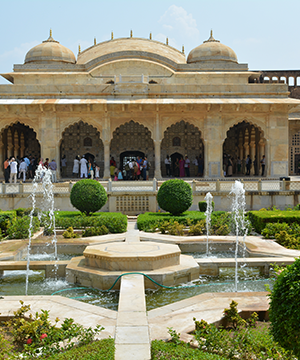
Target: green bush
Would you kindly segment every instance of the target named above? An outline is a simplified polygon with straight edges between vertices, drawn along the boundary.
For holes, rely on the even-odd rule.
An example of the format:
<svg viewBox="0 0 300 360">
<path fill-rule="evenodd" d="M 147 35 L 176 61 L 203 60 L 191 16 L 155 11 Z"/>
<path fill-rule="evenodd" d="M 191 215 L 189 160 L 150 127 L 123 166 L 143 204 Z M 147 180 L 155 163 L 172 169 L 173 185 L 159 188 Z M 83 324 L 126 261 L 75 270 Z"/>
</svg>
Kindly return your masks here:
<svg viewBox="0 0 300 360">
<path fill-rule="evenodd" d="M 207 202 L 205 201 L 201 201 L 198 203 L 199 211 L 201 212 L 205 212 L 207 209 Z M 212 200 L 212 212 L 214 209 L 215 204 Z"/>
<path fill-rule="evenodd" d="M 108 234 L 109 232 L 106 226 L 104 225 L 102 225 L 98 227 L 92 227 L 88 228 L 82 233 L 82 237 L 98 236 Z"/>
<path fill-rule="evenodd" d="M 24 301 L 20 301 L 21 306 L 18 310 L 14 312 L 14 317 L 7 322 L 5 324 L 10 331 L 13 337 L 13 341 L 19 348 L 23 348 L 22 354 L 22 358 L 29 359 L 41 358 L 44 359 L 49 355 L 61 353 L 63 351 L 73 348 L 75 345 L 72 339 L 76 338 L 76 339 L 80 345 L 88 344 L 93 341 L 95 336 L 105 328 L 97 325 L 95 329 L 89 328 L 85 328 L 81 325 L 75 323 L 73 319 L 69 318 L 64 319 L 64 320 L 60 327 L 56 327 L 59 320 L 57 317 L 55 320 L 55 324 L 51 324 L 49 317 L 49 311 L 43 310 L 40 313 L 36 312 L 35 315 L 30 314 L 28 319 L 24 316 L 30 309 L 30 305 L 24 305 Z"/>
<path fill-rule="evenodd" d="M 85 179 L 77 182 L 73 185 L 70 196 L 70 200 L 72 205 L 77 209 L 88 216 L 93 213 L 99 210 L 104 206 L 107 201 L 107 196 L 106 192 L 104 188 L 98 181 L 90 179 Z"/>
<path fill-rule="evenodd" d="M 30 215 L 30 214 L 32 210 L 32 208 L 19 208 L 15 210 L 16 212 L 17 217 L 22 217 L 26 215 Z M 33 216 L 38 216 L 41 211 L 39 208 L 35 208 L 33 212 Z"/>
<path fill-rule="evenodd" d="M 230 232 L 232 222 L 232 218 L 230 214 L 230 213 L 219 211 L 217 212 L 213 212 L 211 218 L 210 234 L 213 235 L 221 235 L 225 236 L 229 234 Z"/>
<path fill-rule="evenodd" d="M 178 216 L 173 216 L 169 213 L 159 213 L 149 212 L 139 215 L 137 219 L 137 226 L 140 231 L 154 231 L 161 226 L 164 222 L 170 222 L 171 220 L 176 221 L 180 224 L 182 224 L 186 226 L 193 225 L 197 224 L 198 221 L 205 220 L 205 214 L 198 211 L 188 211 Z"/>
<path fill-rule="evenodd" d="M 286 267 L 278 276 L 270 296 L 270 309 L 271 333 L 273 334 L 274 338 L 283 348 L 293 351 L 297 357 L 300 357 L 300 326 L 299 328 L 300 320 L 300 272 L 300 258 L 297 258 L 293 264 Z"/>
<path fill-rule="evenodd" d="M 85 216 L 78 212 L 56 212 L 55 215 L 57 228 L 67 229 L 69 227 L 73 227 L 73 229 L 85 229 L 89 227 L 99 227 L 105 225 L 108 229 L 110 233 L 121 233 L 127 231 L 127 219 L 126 215 L 119 213 L 96 213 L 91 216 Z"/>
<path fill-rule="evenodd" d="M 16 211 L 12 210 L 13 211 L 0 211 L 0 238 L 6 236 L 9 228 L 14 218 L 15 220 L 16 216 Z"/>
<path fill-rule="evenodd" d="M 73 228 L 71 227 L 70 227 L 63 233 L 63 237 L 66 238 L 79 238 L 79 234 L 75 233 L 74 232 Z"/>
<path fill-rule="evenodd" d="M 173 215 L 179 215 L 188 210 L 192 203 L 193 196 L 192 195 L 192 189 L 190 185 L 184 181 L 179 179 L 173 179 L 164 182 L 160 187 L 157 196 L 157 201 L 160 208 L 171 213 Z"/>
<path fill-rule="evenodd" d="M 198 222 L 194 225 L 191 225 L 188 232 L 191 235 L 204 235 L 202 234 L 206 233 L 206 220 L 202 220 Z"/>
<path fill-rule="evenodd" d="M 278 223 L 268 223 L 265 227 L 261 232 L 264 238 L 270 239 L 274 239 L 276 235 L 282 231 L 288 231 L 290 230 L 290 226 L 286 223 L 282 223 L 276 222 Z"/>
<path fill-rule="evenodd" d="M 276 242 L 285 247 L 291 249 L 300 249 L 300 239 L 299 237 L 297 238 L 293 235 L 288 234 L 286 231 L 281 231 L 275 235 L 276 241 Z"/>
<path fill-rule="evenodd" d="M 18 217 L 14 219 L 13 219 L 12 223 L 8 229 L 7 233 L 9 238 L 12 239 L 26 239 L 29 237 L 29 233 L 30 217 L 28 216 L 24 216 L 22 217 Z M 40 222 L 37 217 L 33 217 L 32 226 L 32 231 L 31 233 L 32 235 L 40 229 Z"/>
<path fill-rule="evenodd" d="M 252 211 L 248 212 L 249 218 L 256 232 L 261 233 L 263 229 L 267 226 L 268 223 L 281 223 L 286 222 L 284 223 L 290 224 L 295 223 L 300 224 L 300 212 L 298 211 L 288 211 L 274 210 L 270 210 L 268 211 Z"/>
<path fill-rule="evenodd" d="M 159 228 L 162 234 L 164 234 L 166 233 L 170 235 L 182 236 L 184 235 L 184 231 L 185 225 L 183 224 L 178 223 L 178 221 L 171 220 L 170 222 L 165 222 L 161 224 Z"/>
</svg>

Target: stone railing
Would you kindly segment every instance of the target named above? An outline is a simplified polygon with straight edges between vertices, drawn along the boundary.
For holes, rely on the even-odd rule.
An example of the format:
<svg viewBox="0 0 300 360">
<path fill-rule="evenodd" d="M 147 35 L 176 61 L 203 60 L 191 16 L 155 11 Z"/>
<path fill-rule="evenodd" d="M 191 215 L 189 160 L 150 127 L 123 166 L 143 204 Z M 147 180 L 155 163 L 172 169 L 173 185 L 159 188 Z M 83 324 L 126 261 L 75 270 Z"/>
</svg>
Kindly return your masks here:
<svg viewBox="0 0 300 360">
<path fill-rule="evenodd" d="M 101 211 L 122 212 L 129 215 L 134 215 L 148 211 L 157 211 L 158 207 L 156 199 L 156 195 L 159 188 L 163 182 L 154 179 L 147 181 L 101 181 L 108 195 L 108 202 Z M 283 209 L 287 206 L 294 206 L 300 203 L 300 181 L 292 181 L 265 179 L 261 180 L 251 179 L 240 180 L 245 184 L 246 196 L 247 210 L 266 208 L 276 206 Z M 215 205 L 216 210 L 228 210 L 230 203 L 228 196 L 234 183 L 235 179 L 226 179 L 222 180 L 208 179 L 194 180 L 190 179 L 185 181 L 191 185 L 193 192 L 193 204 L 190 209 L 194 210 L 198 209 L 198 202 L 203 201 L 207 192 L 211 192 L 214 197 Z M 24 183 L 10 184 L 0 183 L 1 210 L 8 210 L 21 207 L 30 207 L 28 200 L 29 195 L 33 192 L 33 183 Z M 69 199 L 70 192 L 75 182 L 71 182 L 57 183 L 53 184 L 53 188 L 55 200 L 55 208 L 62 210 L 74 210 Z M 37 196 L 41 198 L 42 192 L 42 184 L 38 184 L 36 191 Z"/>
<path fill-rule="evenodd" d="M 152 193 L 157 191 L 163 182 L 155 179 L 147 181 L 100 181 L 108 194 L 121 193 L 134 193 L 138 194 L 142 192 Z M 270 180 L 249 180 L 245 181 L 241 180 L 244 185 L 246 192 L 251 191 L 261 192 L 278 191 L 300 191 L 300 181 Z M 202 180 L 186 180 L 186 182 L 190 184 L 194 193 L 205 192 L 230 192 L 235 180 L 226 180 L 204 179 Z M 2 182 L 4 183 L 0 183 L 0 194 L 31 194 L 33 191 L 33 183 L 21 183 L 11 184 Z M 55 194 L 69 194 L 75 182 L 56 183 L 53 184 L 53 190 Z M 38 184 L 36 193 L 42 193 L 42 184 Z"/>
</svg>

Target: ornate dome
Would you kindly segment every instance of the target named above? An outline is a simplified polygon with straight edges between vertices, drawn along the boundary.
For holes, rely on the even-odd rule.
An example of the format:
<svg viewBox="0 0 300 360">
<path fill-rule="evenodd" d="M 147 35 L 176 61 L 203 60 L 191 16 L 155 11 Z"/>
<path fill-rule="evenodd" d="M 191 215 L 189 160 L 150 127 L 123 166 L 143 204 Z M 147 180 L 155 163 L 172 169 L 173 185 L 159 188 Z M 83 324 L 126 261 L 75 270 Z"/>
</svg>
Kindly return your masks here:
<svg viewBox="0 0 300 360">
<path fill-rule="evenodd" d="M 76 59 L 75 56 L 71 50 L 67 48 L 62 45 L 57 41 L 52 38 L 52 32 L 50 29 L 50 34 L 49 38 L 42 43 L 34 47 L 27 52 L 25 59 L 25 63 L 34 62 L 46 62 L 53 61 L 71 63 L 76 63 Z"/>
<path fill-rule="evenodd" d="M 237 57 L 235 53 L 231 48 L 227 46 L 222 44 L 219 40 L 215 40 L 211 30 L 211 34 L 209 39 L 205 41 L 199 46 L 195 48 L 190 52 L 188 56 L 187 63 L 192 63 L 204 61 L 229 61 L 237 63 Z"/>
<path fill-rule="evenodd" d="M 85 50 L 78 55 L 77 64 L 86 64 L 101 58 L 106 61 L 110 61 L 112 59 L 124 59 L 124 57 L 141 58 L 152 59 L 156 58 L 165 59 L 177 63 L 186 63 L 185 55 L 181 52 L 166 44 L 154 40 L 130 37 L 131 38 L 124 38 L 114 39 L 97 44 Z"/>
</svg>

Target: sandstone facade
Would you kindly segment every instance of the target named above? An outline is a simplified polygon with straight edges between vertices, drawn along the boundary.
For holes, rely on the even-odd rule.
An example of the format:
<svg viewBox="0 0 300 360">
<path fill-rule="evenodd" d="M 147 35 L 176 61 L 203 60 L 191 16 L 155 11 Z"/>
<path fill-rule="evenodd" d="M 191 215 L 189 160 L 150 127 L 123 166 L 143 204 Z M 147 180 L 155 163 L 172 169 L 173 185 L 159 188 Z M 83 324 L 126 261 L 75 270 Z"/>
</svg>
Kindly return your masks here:
<svg viewBox="0 0 300 360">
<path fill-rule="evenodd" d="M 249 71 L 247 64 L 240 64 L 234 51 L 213 38 L 212 34 L 208 40 L 190 52 L 188 56 L 166 44 L 151 40 L 132 37 L 112 40 L 94 45 L 75 56 L 67 49 L 54 40 L 51 33 L 49 39 L 28 52 L 23 65 L 15 65 L 13 72 L 1 75 L 13 84 L 0 85 L 0 118 L 1 140 L 0 163 L 6 156 L 30 154 L 55 160 L 58 164 L 62 155 L 66 155 L 68 162 L 67 174 L 71 176 L 73 160 L 76 155 L 91 154 L 100 165 L 102 177 L 109 178 L 109 162 L 112 155 L 120 167 L 129 156 L 147 155 L 151 163 L 150 177 L 161 178 L 165 173 L 164 160 L 167 154 L 174 158 L 187 155 L 192 162 L 200 154 L 204 160 L 204 176 L 210 178 L 223 177 L 223 154 L 243 158 L 249 154 L 253 160 L 266 155 L 266 176 L 271 177 L 286 176 L 295 169 L 291 164 L 291 144 L 294 134 L 300 129 L 295 121 L 289 132 L 289 114 L 297 113 L 300 100 L 289 98 L 288 85 L 281 83 L 264 83 L 259 81 L 260 73 Z M 191 176 L 197 175 L 191 167 Z"/>
</svg>

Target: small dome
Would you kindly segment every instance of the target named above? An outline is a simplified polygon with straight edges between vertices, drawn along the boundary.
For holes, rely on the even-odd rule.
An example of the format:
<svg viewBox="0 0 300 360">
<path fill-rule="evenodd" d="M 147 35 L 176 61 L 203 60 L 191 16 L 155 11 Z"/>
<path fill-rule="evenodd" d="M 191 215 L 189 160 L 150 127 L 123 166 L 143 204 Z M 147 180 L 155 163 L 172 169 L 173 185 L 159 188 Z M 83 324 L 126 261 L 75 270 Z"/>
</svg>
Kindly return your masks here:
<svg viewBox="0 0 300 360">
<path fill-rule="evenodd" d="M 209 39 L 205 41 L 199 46 L 195 48 L 190 52 L 188 56 L 187 63 L 192 63 L 204 61 L 229 61 L 237 63 L 237 57 L 235 53 L 231 48 L 227 46 L 222 44 L 219 40 L 215 40 L 211 30 L 211 34 Z"/>
<path fill-rule="evenodd" d="M 75 56 L 71 50 L 67 48 L 62 45 L 57 41 L 52 38 L 52 32 L 50 29 L 50 34 L 49 38 L 42 43 L 34 47 L 27 52 L 25 59 L 25 63 L 34 62 L 45 62 L 54 61 L 70 63 L 76 63 L 76 59 Z"/>
</svg>

